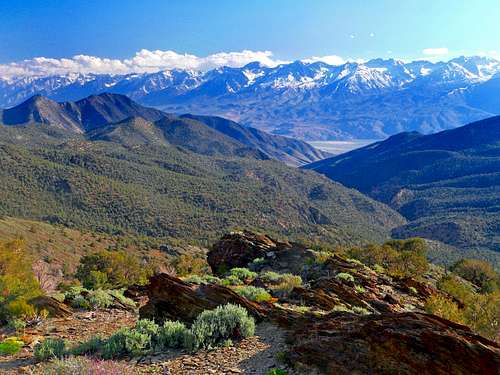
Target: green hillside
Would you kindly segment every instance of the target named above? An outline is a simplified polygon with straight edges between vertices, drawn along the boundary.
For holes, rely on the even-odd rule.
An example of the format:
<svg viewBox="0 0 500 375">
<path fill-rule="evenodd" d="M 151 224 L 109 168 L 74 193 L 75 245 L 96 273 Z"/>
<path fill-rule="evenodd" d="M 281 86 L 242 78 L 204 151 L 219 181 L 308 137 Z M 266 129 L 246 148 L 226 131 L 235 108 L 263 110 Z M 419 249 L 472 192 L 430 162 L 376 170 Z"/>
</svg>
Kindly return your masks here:
<svg viewBox="0 0 500 375">
<path fill-rule="evenodd" d="M 45 142 L 41 147 L 27 141 L 20 145 L 5 141 L 0 144 L 0 182 L 0 214 L 62 224 L 66 226 L 114 234 L 129 234 L 183 239 L 212 240 L 230 229 L 241 227 L 258 229 L 293 238 L 307 237 L 340 244 L 382 240 L 388 236 L 391 229 L 405 222 L 398 214 L 385 206 L 312 172 L 297 170 L 275 161 L 238 158 L 221 158 L 199 155 L 177 146 L 138 145 L 131 148 L 114 143 L 98 141 L 92 142 L 75 139 L 60 143 Z"/>
</svg>

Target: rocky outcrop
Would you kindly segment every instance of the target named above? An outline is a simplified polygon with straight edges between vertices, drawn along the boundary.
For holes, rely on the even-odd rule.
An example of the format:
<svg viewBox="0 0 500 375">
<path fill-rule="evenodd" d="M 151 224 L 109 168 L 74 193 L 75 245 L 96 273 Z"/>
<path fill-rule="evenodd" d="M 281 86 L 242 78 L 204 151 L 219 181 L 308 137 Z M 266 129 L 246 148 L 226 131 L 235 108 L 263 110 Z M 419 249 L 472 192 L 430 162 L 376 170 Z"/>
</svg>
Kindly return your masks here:
<svg viewBox="0 0 500 375">
<path fill-rule="evenodd" d="M 500 348 L 496 343 L 475 334 L 467 327 L 423 312 L 426 301 L 430 296 L 443 293 L 430 284 L 410 278 L 391 277 L 382 270 L 374 270 L 356 261 L 334 254 L 322 261 L 313 251 L 299 244 L 278 242 L 266 236 L 245 232 L 225 235 L 208 254 L 209 264 L 215 272 L 236 267 L 246 267 L 258 257 L 262 260 L 251 265 L 259 271 L 270 270 L 282 273 L 302 274 L 304 283 L 279 296 L 279 303 L 258 304 L 241 297 L 230 289 L 220 285 L 194 285 L 165 274 L 153 277 L 145 290 L 149 300 L 140 310 L 141 317 L 159 320 L 170 319 L 191 322 L 203 311 L 230 302 L 244 306 L 254 317 L 266 319 L 287 331 L 289 345 L 288 358 L 293 365 L 299 367 L 309 366 L 329 374 L 404 374 L 415 375 L 466 374 L 497 375 L 500 362 Z M 256 277 L 250 284 L 272 291 L 277 285 L 268 279 Z M 143 295 L 144 290 L 134 293 Z"/>
<path fill-rule="evenodd" d="M 207 260 L 213 272 L 218 273 L 237 267 L 245 267 L 255 259 L 265 257 L 268 252 L 272 252 L 285 247 L 289 244 L 278 242 L 267 236 L 246 231 L 244 232 L 233 232 L 224 236 L 217 242 L 213 245 L 211 250 L 207 253 Z"/>
<path fill-rule="evenodd" d="M 326 317 L 320 320 L 304 320 L 301 327 L 291 332 L 289 339 L 291 345 L 288 359 L 297 366 L 313 365 L 326 373 L 335 375 L 360 374 L 456 375 L 497 375 L 500 364 L 500 347 L 495 343 L 472 333 L 469 328 L 435 316 L 421 313 L 395 313 L 379 315 L 357 316 L 353 314 L 344 314 L 334 317 Z"/>
<path fill-rule="evenodd" d="M 247 267 L 250 263 L 256 259 L 263 259 L 266 268 L 290 273 L 300 274 L 308 260 L 314 259 L 313 252 L 300 244 L 277 241 L 267 236 L 246 231 L 244 232 L 234 232 L 224 236 L 217 242 L 213 245 L 211 250 L 207 253 L 207 260 L 214 274 L 220 274 L 236 267 Z"/>
<path fill-rule="evenodd" d="M 393 278 L 382 272 L 376 272 L 358 262 L 346 259 L 338 255 L 333 255 L 326 261 L 319 277 L 310 282 L 310 289 L 323 292 L 341 301 L 348 306 L 356 306 L 365 308 L 369 311 L 381 313 L 404 312 L 411 310 L 423 310 L 427 298 L 433 295 L 440 294 L 449 298 L 449 296 L 430 285 L 411 278 Z"/>
<path fill-rule="evenodd" d="M 173 276 L 166 274 L 160 274 L 151 278 L 147 290 L 148 301 L 139 311 L 140 317 L 162 321 L 167 319 L 174 320 L 181 320 L 187 322 L 192 322 L 202 311 L 213 309 L 218 306 L 228 303 L 238 304 L 246 308 L 250 314 L 259 319 L 266 315 L 266 310 L 258 304 L 242 297 L 230 289 L 222 286 L 213 284 L 203 285 L 189 284 Z"/>
<path fill-rule="evenodd" d="M 37 309 L 38 311 L 45 310 L 48 312 L 50 317 L 67 317 L 72 315 L 72 310 L 65 304 L 59 301 L 54 298 L 46 296 L 39 296 L 30 300 L 29 303 Z"/>
</svg>

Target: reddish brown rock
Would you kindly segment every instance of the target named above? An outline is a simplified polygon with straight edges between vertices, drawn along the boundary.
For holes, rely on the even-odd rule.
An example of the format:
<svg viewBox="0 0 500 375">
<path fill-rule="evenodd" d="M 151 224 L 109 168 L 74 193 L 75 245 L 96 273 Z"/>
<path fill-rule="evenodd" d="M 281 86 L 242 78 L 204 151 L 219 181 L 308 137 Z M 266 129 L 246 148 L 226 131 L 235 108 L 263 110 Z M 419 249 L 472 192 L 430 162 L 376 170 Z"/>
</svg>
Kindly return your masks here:
<svg viewBox="0 0 500 375">
<path fill-rule="evenodd" d="M 332 309 L 342 303 L 338 298 L 328 293 L 321 289 L 314 289 L 299 287 L 295 287 L 292 291 L 288 297 L 288 301 L 297 305 L 306 306 L 312 306 L 327 311 Z"/>
<path fill-rule="evenodd" d="M 292 363 L 302 365 L 314 365 L 326 373 L 339 375 L 358 374 L 459 375 L 497 375 L 500 364 L 500 348 L 496 343 L 472 333 L 469 328 L 435 316 L 421 313 L 398 313 L 392 314 L 361 316 L 346 314 L 335 317 L 329 317 L 319 321 L 303 321 L 302 327 L 290 334 L 291 347 L 289 357 Z"/>
<path fill-rule="evenodd" d="M 256 258 L 264 258 L 267 253 L 279 250 L 289 246 L 289 244 L 276 241 L 267 236 L 245 231 L 246 232 L 235 232 L 225 235 L 217 242 L 213 245 L 211 250 L 207 253 L 207 260 L 214 274 L 215 273 L 220 273 L 236 267 L 245 267 Z"/>
<path fill-rule="evenodd" d="M 203 311 L 213 309 L 218 306 L 228 303 L 237 304 L 246 308 L 250 314 L 257 318 L 263 318 L 266 314 L 266 309 L 258 304 L 242 297 L 228 288 L 216 284 L 202 285 L 190 284 L 167 274 L 161 274 L 151 278 L 150 283 L 147 287 L 148 302 L 139 310 L 140 317 L 162 321 L 167 319 L 191 322 Z"/>
<path fill-rule="evenodd" d="M 314 253 L 306 247 L 298 243 L 280 242 L 273 239 L 267 236 L 246 231 L 244 232 L 234 232 L 224 236 L 217 242 L 213 245 L 211 250 L 207 253 L 207 260 L 214 274 L 222 274 L 235 267 L 247 267 L 254 260 L 258 258 L 263 260 L 261 268 L 265 269 L 278 271 L 282 273 L 292 273 L 300 275 L 306 265 L 315 259 Z"/>
<path fill-rule="evenodd" d="M 72 310 L 68 306 L 61 302 L 51 297 L 45 296 L 39 296 L 30 300 L 29 303 L 35 307 L 39 311 L 43 310 L 47 310 L 50 317 L 67 317 L 72 315 Z"/>
</svg>

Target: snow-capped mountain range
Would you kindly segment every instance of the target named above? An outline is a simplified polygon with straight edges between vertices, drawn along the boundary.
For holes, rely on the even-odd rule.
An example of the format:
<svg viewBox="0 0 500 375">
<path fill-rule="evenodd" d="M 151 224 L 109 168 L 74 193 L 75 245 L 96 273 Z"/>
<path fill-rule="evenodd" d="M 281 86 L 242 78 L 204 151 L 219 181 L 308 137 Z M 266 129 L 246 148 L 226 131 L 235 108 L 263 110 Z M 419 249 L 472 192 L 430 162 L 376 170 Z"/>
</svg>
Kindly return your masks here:
<svg viewBox="0 0 500 375">
<path fill-rule="evenodd" d="M 277 134 L 288 135 L 309 140 L 359 138 L 382 138 L 401 131 L 412 130 L 429 133 L 455 127 L 500 113 L 500 61 L 491 58 L 474 56 L 458 58 L 445 62 L 387 60 L 375 59 L 363 63 L 349 62 L 337 67 L 321 62 L 307 63 L 299 61 L 270 68 L 255 62 L 240 68 L 225 67 L 205 72 L 176 70 L 124 75 L 70 74 L 62 76 L 38 77 L 24 77 L 0 79 L 0 107 L 11 107 L 38 93 L 58 101 L 76 100 L 89 95 L 107 92 L 124 94 L 137 101 L 169 112 L 220 115 Z"/>
</svg>

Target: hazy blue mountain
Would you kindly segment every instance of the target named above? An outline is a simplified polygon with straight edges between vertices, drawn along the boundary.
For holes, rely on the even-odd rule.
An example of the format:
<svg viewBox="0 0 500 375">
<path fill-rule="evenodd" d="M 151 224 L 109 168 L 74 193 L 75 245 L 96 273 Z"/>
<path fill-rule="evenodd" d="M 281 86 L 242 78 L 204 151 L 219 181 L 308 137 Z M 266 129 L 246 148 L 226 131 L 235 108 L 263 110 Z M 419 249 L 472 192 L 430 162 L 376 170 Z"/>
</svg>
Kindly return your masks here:
<svg viewBox="0 0 500 375">
<path fill-rule="evenodd" d="M 347 186 L 352 187 L 378 200 L 386 203 L 397 210 L 408 219 L 409 223 L 392 231 L 397 237 L 420 236 L 441 241 L 461 248 L 500 250 L 500 115 L 461 127 L 426 136 L 416 132 L 402 133 L 362 148 L 305 166 Z"/>
<path fill-rule="evenodd" d="M 0 106 L 7 107 L 18 104 L 35 94 L 40 94 L 57 101 L 72 101 L 85 96 L 107 92 L 123 94 L 145 105 L 157 107 L 171 113 L 192 113 L 221 116 L 267 132 L 311 140 L 346 139 L 352 138 L 379 139 L 404 131 L 418 131 L 426 134 L 456 127 L 500 113 L 498 97 L 500 62 L 490 58 L 474 56 L 457 58 L 446 62 L 415 61 L 407 62 L 391 59 L 374 59 L 364 63 L 348 62 L 337 67 L 321 62 L 306 63 L 299 61 L 270 68 L 254 62 L 240 68 L 223 67 L 207 72 L 173 70 L 153 73 L 118 75 L 74 74 L 50 77 L 26 77 L 0 80 Z"/>
</svg>

